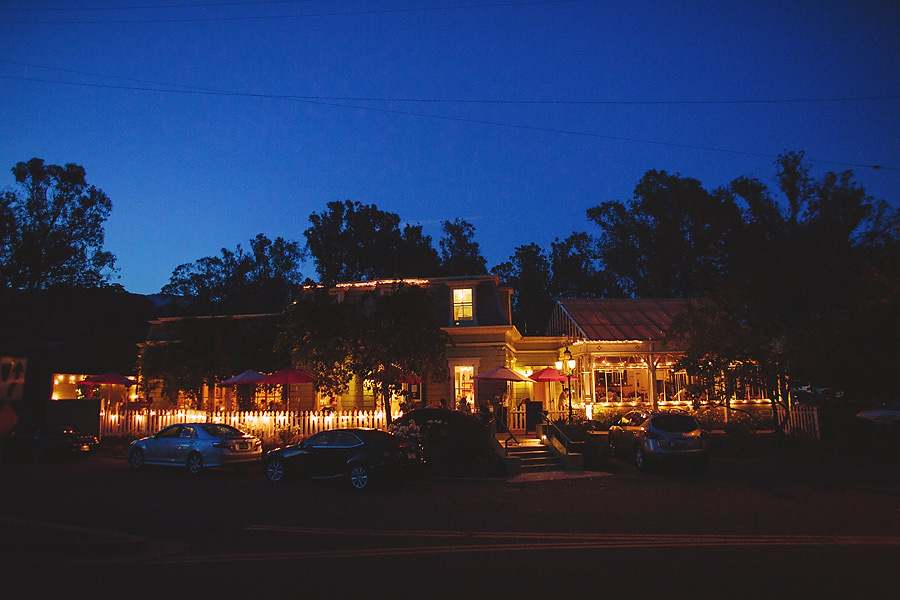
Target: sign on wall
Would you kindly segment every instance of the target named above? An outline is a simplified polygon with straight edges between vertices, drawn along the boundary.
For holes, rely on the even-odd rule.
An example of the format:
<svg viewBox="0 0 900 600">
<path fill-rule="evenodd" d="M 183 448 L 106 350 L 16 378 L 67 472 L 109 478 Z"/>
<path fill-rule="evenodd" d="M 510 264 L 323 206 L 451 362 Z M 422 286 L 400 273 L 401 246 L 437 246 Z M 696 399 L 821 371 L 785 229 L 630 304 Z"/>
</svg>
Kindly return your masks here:
<svg viewBox="0 0 900 600">
<path fill-rule="evenodd" d="M 26 358 L 6 357 L 0 358 L 0 402 L 18 402 L 22 400 L 23 390 L 25 379 L 27 362 Z"/>
</svg>

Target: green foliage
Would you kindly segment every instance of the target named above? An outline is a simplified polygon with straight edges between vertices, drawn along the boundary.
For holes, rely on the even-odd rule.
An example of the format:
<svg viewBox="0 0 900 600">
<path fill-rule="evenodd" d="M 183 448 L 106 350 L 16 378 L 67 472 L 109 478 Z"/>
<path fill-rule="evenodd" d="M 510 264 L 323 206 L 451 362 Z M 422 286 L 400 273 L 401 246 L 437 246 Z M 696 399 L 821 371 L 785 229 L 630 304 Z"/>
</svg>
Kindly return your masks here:
<svg viewBox="0 0 900 600">
<path fill-rule="evenodd" d="M 492 443 L 489 428 L 473 416 L 449 410 L 427 408 L 411 411 L 400 418 L 392 427 L 396 431 L 418 429 L 419 433 L 414 436 L 421 440 L 427 469 L 429 473 L 437 475 L 472 476 L 497 476 L 503 474 L 502 462 Z"/>
<path fill-rule="evenodd" d="M 449 376 L 446 358 L 446 348 L 449 338 L 441 328 L 431 297 L 420 287 L 399 284 L 388 293 L 349 292 L 341 303 L 324 288 L 314 288 L 304 291 L 285 313 L 278 345 L 291 353 L 293 363 L 315 371 L 317 391 L 338 394 L 343 393 L 354 376 L 378 382 L 380 392 L 385 395 L 399 388 L 402 378 L 413 377 L 435 381 L 446 380 Z"/>
<path fill-rule="evenodd" d="M 158 308 L 146 297 L 130 294 L 116 285 L 96 288 L 71 288 L 63 286 L 55 286 L 45 290 L 18 290 L 0 289 L 0 353 L 16 356 L 26 346 L 31 359 L 51 360 L 54 372 L 99 374 L 114 371 L 123 374 L 132 373 L 138 354 L 138 344 L 145 339 L 149 320 L 158 316 Z"/>
<path fill-rule="evenodd" d="M 441 275 L 446 276 L 470 276 L 487 274 L 486 259 L 481 255 L 479 244 L 474 241 L 474 226 L 464 220 L 458 218 L 453 221 L 444 221 L 442 225 L 444 236 L 440 241 L 441 257 Z"/>
<path fill-rule="evenodd" d="M 306 247 L 314 259 L 321 284 L 332 285 L 341 282 L 364 281 L 395 277 L 421 277 L 432 276 L 439 272 L 440 262 L 429 236 L 423 235 L 421 226 L 405 225 L 401 231 L 399 215 L 379 210 L 375 205 L 366 205 L 348 200 L 344 202 L 329 202 L 327 212 L 310 214 L 311 227 L 304 231 L 307 242 Z"/>
<path fill-rule="evenodd" d="M 550 258 L 552 272 L 550 286 L 552 295 L 557 298 L 592 298 L 621 296 L 622 292 L 617 283 L 601 265 L 599 253 L 596 242 L 589 234 L 581 232 L 573 234 L 564 240 L 552 242 Z"/>
<path fill-rule="evenodd" d="M 513 298 L 513 322 L 522 334 L 531 336 L 542 335 L 546 327 L 555 302 L 551 293 L 550 262 L 541 248 L 533 243 L 527 245 L 519 246 L 510 261 L 500 264 L 491 271 L 505 283 L 517 291 Z"/>
<path fill-rule="evenodd" d="M 301 258 L 301 250 L 298 244 L 279 237 L 272 241 L 260 233 L 250 243 L 250 252 L 246 253 L 239 244 L 234 252 L 223 248 L 220 256 L 206 257 L 177 267 L 170 278 L 170 282 L 162 289 L 162 293 L 177 296 L 182 312 L 195 315 L 273 313 L 282 311 L 299 288 L 301 280 L 299 265 Z"/>
<path fill-rule="evenodd" d="M 77 164 L 45 165 L 43 159 L 33 158 L 27 162 L 19 162 L 11 169 L 17 186 L 0 194 L 0 285 L 13 289 L 36 290 L 59 285 L 83 288 L 98 287 L 107 284 L 115 270 L 115 257 L 104 249 L 104 223 L 112 209 L 112 203 L 103 191 L 87 183 L 85 169 Z"/>
<path fill-rule="evenodd" d="M 248 318 L 214 317 L 201 318 L 197 317 L 171 322 L 170 342 L 149 344 L 144 347 L 139 360 L 139 368 L 144 380 L 156 380 L 161 381 L 163 395 L 171 399 L 177 397 L 179 390 L 195 401 L 202 396 L 202 388 L 225 380 L 237 372 L 251 368 L 261 371 L 273 371 L 283 365 L 283 358 L 273 351 L 278 331 L 279 318 L 275 316 Z"/>
<path fill-rule="evenodd" d="M 626 294 L 641 297 L 673 297 L 686 298 L 706 294 L 716 286 L 727 272 L 732 249 L 730 244 L 731 234 L 740 224 L 740 210 L 729 197 L 710 193 L 703 189 L 699 181 L 660 171 L 647 171 L 635 188 L 633 200 L 626 204 L 609 201 L 587 211 L 588 218 L 600 227 L 601 233 L 598 243 L 599 255 L 603 266 Z"/>
</svg>

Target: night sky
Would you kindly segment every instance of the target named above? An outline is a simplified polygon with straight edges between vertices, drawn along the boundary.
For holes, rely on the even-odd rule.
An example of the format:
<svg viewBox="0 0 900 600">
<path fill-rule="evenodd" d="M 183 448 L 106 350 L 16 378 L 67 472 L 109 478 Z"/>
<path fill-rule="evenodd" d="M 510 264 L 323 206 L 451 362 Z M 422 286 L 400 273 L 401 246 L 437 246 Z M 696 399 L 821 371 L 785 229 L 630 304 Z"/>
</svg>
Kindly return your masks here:
<svg viewBox="0 0 900 600">
<path fill-rule="evenodd" d="M 438 245 L 441 221 L 460 217 L 472 223 L 490 267 L 510 258 L 516 246 L 533 242 L 545 246 L 576 231 L 596 232 L 585 216 L 586 209 L 608 200 L 627 201 L 642 174 L 653 168 L 699 179 L 710 190 L 744 174 L 775 186 L 773 160 L 785 150 L 805 151 L 814 176 L 852 168 L 869 194 L 897 206 L 900 180 L 900 1 L 673 2 L 653 1 L 494 2 L 475 0 L 330 0 L 249 2 L 202 0 L 0 0 L 0 189 L 13 185 L 11 166 L 36 156 L 54 164 L 76 163 L 86 167 L 88 180 L 111 196 L 113 212 L 106 225 L 106 248 L 118 257 L 119 283 L 134 293 L 157 293 L 177 266 L 250 241 L 257 233 L 303 242 L 310 213 L 325 211 L 327 202 L 350 199 L 396 213 L 406 222 L 422 225 Z M 316 277 L 312 262 L 306 262 L 303 276 Z"/>
</svg>

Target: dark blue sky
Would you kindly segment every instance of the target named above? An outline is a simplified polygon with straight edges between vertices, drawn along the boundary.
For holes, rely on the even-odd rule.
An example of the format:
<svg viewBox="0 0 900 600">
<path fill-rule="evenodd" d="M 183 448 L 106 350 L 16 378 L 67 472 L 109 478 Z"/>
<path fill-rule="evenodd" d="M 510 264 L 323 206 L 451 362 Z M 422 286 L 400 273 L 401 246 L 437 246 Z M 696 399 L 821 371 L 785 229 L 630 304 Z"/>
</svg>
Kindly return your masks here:
<svg viewBox="0 0 900 600">
<path fill-rule="evenodd" d="M 86 167 L 89 181 L 107 192 L 114 203 L 105 245 L 117 256 L 122 286 L 135 293 L 158 292 L 178 265 L 243 245 L 258 233 L 304 242 L 309 213 L 324 211 L 328 201 L 351 199 L 397 213 L 406 222 L 422 224 L 437 246 L 440 221 L 461 217 L 471 222 L 490 266 L 508 259 L 518 245 L 535 242 L 544 247 L 576 231 L 592 231 L 584 210 L 607 200 L 628 200 L 641 176 L 651 168 L 697 178 L 710 190 L 745 174 L 774 185 L 774 157 L 786 150 L 805 150 L 815 176 L 851 168 L 870 194 L 897 206 L 900 177 L 900 3 L 894 1 L 678 2 L 649 1 L 495 2 L 475 0 L 328 0 L 256 2 L 197 0 L 34 0 L 0 4 L 0 188 L 13 184 L 8 168 L 35 155 L 55 164 L 74 162 Z M 95 10 L 17 10 L 16 5 L 32 8 L 99 7 Z M 312 263 L 306 263 L 303 275 L 316 277 Z"/>
</svg>

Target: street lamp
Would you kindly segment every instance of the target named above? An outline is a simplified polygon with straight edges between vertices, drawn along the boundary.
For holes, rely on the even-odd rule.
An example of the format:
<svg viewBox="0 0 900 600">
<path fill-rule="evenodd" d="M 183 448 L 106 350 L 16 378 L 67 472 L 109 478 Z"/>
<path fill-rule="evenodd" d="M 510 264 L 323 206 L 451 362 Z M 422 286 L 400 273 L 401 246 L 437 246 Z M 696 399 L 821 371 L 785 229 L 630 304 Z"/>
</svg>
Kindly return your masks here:
<svg viewBox="0 0 900 600">
<path fill-rule="evenodd" d="M 563 354 L 564 360 L 559 360 L 555 362 L 556 370 L 561 371 L 565 365 L 565 374 L 567 378 L 568 410 L 569 414 L 568 420 L 571 424 L 573 415 L 572 412 L 572 399 L 571 376 L 576 366 L 576 362 L 567 346 Z"/>
</svg>

